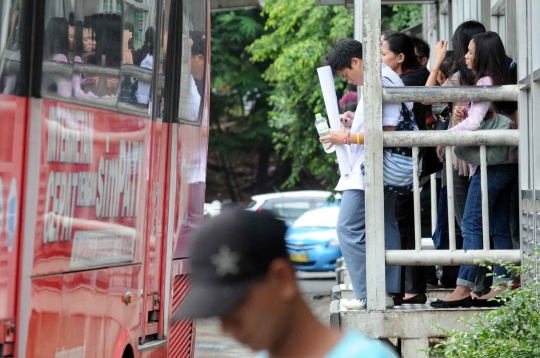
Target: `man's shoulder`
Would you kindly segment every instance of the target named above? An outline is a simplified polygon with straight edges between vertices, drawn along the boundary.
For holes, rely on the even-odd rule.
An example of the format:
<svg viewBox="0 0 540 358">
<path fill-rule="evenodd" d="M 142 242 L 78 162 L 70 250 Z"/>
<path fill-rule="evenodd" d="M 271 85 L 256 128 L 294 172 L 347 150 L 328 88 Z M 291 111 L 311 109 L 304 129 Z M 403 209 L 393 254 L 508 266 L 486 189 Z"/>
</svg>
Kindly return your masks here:
<svg viewBox="0 0 540 358">
<path fill-rule="evenodd" d="M 348 332 L 331 353 L 326 358 L 354 358 L 361 357 L 382 358 L 393 358 L 398 356 L 386 344 L 380 341 L 369 338 L 355 332 Z"/>
</svg>

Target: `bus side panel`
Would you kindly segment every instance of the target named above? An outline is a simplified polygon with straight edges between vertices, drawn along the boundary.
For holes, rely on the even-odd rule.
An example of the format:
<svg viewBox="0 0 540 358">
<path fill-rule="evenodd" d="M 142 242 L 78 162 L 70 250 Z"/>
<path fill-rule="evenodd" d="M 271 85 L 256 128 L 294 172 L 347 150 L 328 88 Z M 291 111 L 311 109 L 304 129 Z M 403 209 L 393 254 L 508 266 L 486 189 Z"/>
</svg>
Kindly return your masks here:
<svg viewBox="0 0 540 358">
<path fill-rule="evenodd" d="M 0 123 L 1 127 L 0 134 L 0 328 L 0 346 L 4 343 L 5 333 L 3 329 L 8 322 L 14 322 L 15 317 L 20 235 L 20 221 L 22 181 L 24 161 L 26 114 L 28 98 L 0 94 Z M 7 343 L 12 343 L 12 337 L 6 337 Z"/>
<path fill-rule="evenodd" d="M 57 347 L 58 343 L 62 341 L 61 333 L 62 311 L 62 277 L 58 275 L 54 276 L 33 279 L 31 285 L 31 302 L 29 324 L 28 337 L 26 349 L 26 357 L 55 357 Z"/>
<path fill-rule="evenodd" d="M 97 357 L 104 356 L 105 328 L 107 321 L 107 294 L 110 283 L 110 277 L 108 269 L 99 269 L 62 275 L 62 318 L 60 324 L 60 338 L 57 348 L 57 357 L 69 357 L 73 356 L 90 357 Z"/>
<path fill-rule="evenodd" d="M 44 278 L 32 279 L 31 309 L 30 326 L 28 342 L 27 357 L 53 357 L 57 358 L 80 357 L 94 358 L 109 357 L 122 357 L 125 348 L 129 343 L 136 352 L 141 323 L 142 298 L 141 293 L 142 271 L 140 265 L 123 266 L 56 275 Z M 127 304 L 125 298 L 131 296 Z"/>
<path fill-rule="evenodd" d="M 37 113 L 31 113 L 41 119 L 41 131 L 39 188 L 33 262 L 33 276 L 122 264 L 141 263 L 143 256 L 143 240 L 145 224 L 147 184 L 149 165 L 151 121 L 147 119 L 47 100 L 42 100 Z"/>
</svg>

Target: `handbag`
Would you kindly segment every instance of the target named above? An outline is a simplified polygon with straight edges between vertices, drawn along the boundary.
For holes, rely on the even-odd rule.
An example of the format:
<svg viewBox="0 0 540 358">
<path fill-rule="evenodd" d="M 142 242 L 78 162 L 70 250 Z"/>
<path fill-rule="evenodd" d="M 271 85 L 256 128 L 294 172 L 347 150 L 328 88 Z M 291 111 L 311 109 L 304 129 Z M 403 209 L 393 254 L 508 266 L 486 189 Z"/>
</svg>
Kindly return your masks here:
<svg viewBox="0 0 540 358">
<path fill-rule="evenodd" d="M 487 165 L 493 165 L 502 164 L 508 161 L 510 150 L 510 146 L 486 146 L 486 157 Z M 503 130 L 512 129 L 512 120 L 508 117 L 497 113 L 493 119 L 486 118 L 482 121 L 478 130 Z M 480 148 L 473 146 L 455 146 L 454 151 L 457 157 L 470 164 L 476 165 L 480 165 Z"/>
<path fill-rule="evenodd" d="M 412 147 L 389 147 L 384 149 L 383 158 L 383 183 L 386 188 L 391 191 L 403 195 L 407 195 L 413 193 L 413 168 Z M 419 129 L 415 120 L 412 110 L 409 110 L 405 104 L 401 103 L 402 107 L 398 124 L 396 126 L 395 131 L 418 131 Z M 420 172 L 422 154 L 419 152 L 419 170 Z M 363 175 L 364 173 L 364 164 L 361 165 Z"/>
</svg>

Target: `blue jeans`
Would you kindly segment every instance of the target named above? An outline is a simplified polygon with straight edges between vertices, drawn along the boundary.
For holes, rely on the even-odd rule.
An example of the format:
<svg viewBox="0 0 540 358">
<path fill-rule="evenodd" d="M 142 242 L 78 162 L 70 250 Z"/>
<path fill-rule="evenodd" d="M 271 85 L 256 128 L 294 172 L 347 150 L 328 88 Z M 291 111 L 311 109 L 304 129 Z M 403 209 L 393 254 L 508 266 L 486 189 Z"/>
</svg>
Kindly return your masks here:
<svg viewBox="0 0 540 358">
<path fill-rule="evenodd" d="M 362 190 L 347 190 L 343 192 L 341 202 L 337 225 L 337 233 L 343 256 L 350 276 L 354 294 L 357 299 L 362 299 L 366 298 L 366 244 L 365 221 L 365 192 Z M 385 248 L 388 250 L 400 250 L 401 246 L 400 235 L 395 217 L 395 210 L 396 194 L 385 191 L 384 203 L 385 221 Z M 386 266 L 386 290 L 390 293 L 399 293 L 401 288 L 401 266 Z"/>
<path fill-rule="evenodd" d="M 518 177 L 518 164 L 502 164 L 487 166 L 488 198 L 489 219 L 490 225 L 489 229 L 493 242 L 494 250 L 509 250 L 513 248 L 510 227 L 510 199 L 513 189 Z M 483 249 L 481 182 L 480 168 L 478 168 L 471 180 L 462 223 L 463 250 L 478 250 Z M 461 266 L 458 277 L 457 285 L 464 286 L 473 290 L 478 270 L 478 266 Z M 502 283 L 506 280 L 510 280 L 509 275 L 503 267 L 497 266 L 493 270 L 496 276 L 505 276 L 502 280 L 494 278 L 494 284 Z"/>
</svg>

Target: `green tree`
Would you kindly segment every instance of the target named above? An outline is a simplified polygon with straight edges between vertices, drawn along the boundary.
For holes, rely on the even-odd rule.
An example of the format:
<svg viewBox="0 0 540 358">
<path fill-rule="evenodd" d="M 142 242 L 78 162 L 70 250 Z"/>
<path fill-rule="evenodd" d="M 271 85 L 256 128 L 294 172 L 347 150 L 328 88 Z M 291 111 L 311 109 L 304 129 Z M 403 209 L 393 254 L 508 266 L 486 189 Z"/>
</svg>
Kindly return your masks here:
<svg viewBox="0 0 540 358">
<path fill-rule="evenodd" d="M 382 18 L 381 21 L 382 29 L 384 30 L 391 29 L 389 30 L 399 31 L 422 22 L 423 16 L 422 5 L 392 5 L 390 6 L 383 6 L 381 14 Z"/>
<path fill-rule="evenodd" d="M 242 193 L 246 188 L 248 192 L 264 192 L 268 190 L 267 172 L 270 157 L 273 152 L 272 141 L 272 129 L 268 124 L 269 104 L 267 98 L 271 89 L 262 76 L 269 63 L 251 63 L 245 48 L 262 34 L 265 20 L 257 10 L 212 13 L 211 104 L 210 118 L 211 130 L 209 150 L 208 197 L 213 200 L 221 189 L 225 187 L 231 200 L 238 201 L 244 200 Z M 255 167 L 253 158 L 257 158 Z"/>
<path fill-rule="evenodd" d="M 325 111 L 316 69 L 320 67 L 329 48 L 329 40 L 352 36 L 354 20 L 352 11 L 341 6 L 318 6 L 315 0 L 266 0 L 263 13 L 267 18 L 265 26 L 267 33 L 255 41 L 249 48 L 252 55 L 251 60 L 256 63 L 266 61 L 272 62 L 262 77 L 275 87 L 269 99 L 272 106 L 270 117 L 270 124 L 274 129 L 274 144 L 282 158 L 292 160 L 292 172 L 284 186 L 291 187 L 303 179 L 312 175 L 319 179 L 319 183 L 329 187 L 335 184 L 337 177 L 335 155 L 326 155 L 320 145 L 314 125 L 314 113 Z M 337 80 L 337 90 L 341 93 L 345 86 L 345 81 Z"/>
</svg>

